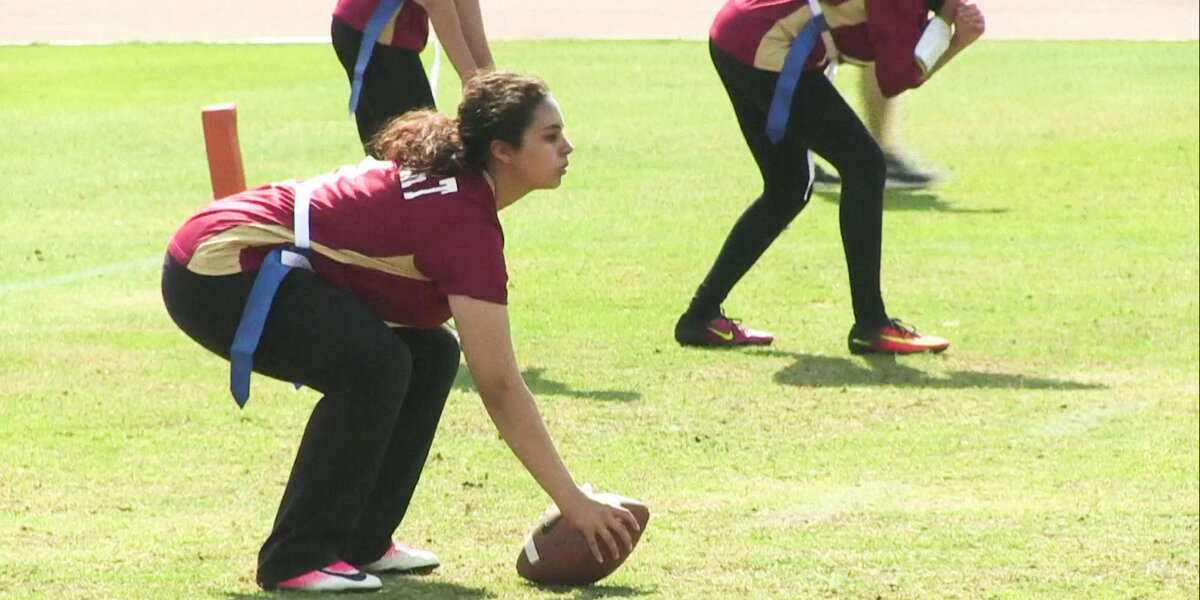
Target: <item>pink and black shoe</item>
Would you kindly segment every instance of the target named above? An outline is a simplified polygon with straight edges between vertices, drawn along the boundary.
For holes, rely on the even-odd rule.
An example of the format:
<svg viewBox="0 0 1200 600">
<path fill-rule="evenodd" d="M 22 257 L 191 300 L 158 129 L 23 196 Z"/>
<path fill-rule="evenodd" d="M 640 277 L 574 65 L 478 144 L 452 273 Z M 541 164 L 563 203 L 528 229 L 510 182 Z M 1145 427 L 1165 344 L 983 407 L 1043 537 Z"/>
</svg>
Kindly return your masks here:
<svg viewBox="0 0 1200 600">
<path fill-rule="evenodd" d="M 338 591 L 373 591 L 381 589 L 382 584 L 379 578 L 364 572 L 343 561 L 339 561 L 326 566 L 280 582 L 274 589 L 289 591 L 333 592 Z"/>
<path fill-rule="evenodd" d="M 675 330 L 675 337 L 678 343 L 685 346 L 714 347 L 722 347 L 760 345 L 770 345 L 774 338 L 771 333 L 742 326 L 739 321 L 729 318 L 722 314 L 707 320 L 695 320 L 685 314 L 678 320 Z"/>
</svg>

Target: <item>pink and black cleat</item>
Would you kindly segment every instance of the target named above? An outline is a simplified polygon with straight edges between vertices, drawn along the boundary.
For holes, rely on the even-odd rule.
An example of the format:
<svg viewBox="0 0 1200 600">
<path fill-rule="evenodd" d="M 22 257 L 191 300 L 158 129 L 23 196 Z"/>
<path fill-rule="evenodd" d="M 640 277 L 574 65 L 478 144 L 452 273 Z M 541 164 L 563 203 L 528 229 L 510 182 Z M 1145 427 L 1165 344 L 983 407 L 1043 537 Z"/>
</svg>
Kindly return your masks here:
<svg viewBox="0 0 1200 600">
<path fill-rule="evenodd" d="M 339 561 L 326 566 L 283 581 L 275 587 L 280 590 L 293 591 L 325 592 L 346 591 L 373 591 L 381 589 L 382 584 L 379 578 L 364 572 L 343 561 Z"/>
<path fill-rule="evenodd" d="M 712 347 L 724 347 L 762 345 L 770 345 L 774 339 L 771 333 L 742 326 L 740 322 L 722 314 L 706 321 L 693 321 L 686 315 L 680 317 L 675 329 L 675 337 L 678 343 L 685 346 Z"/>
</svg>

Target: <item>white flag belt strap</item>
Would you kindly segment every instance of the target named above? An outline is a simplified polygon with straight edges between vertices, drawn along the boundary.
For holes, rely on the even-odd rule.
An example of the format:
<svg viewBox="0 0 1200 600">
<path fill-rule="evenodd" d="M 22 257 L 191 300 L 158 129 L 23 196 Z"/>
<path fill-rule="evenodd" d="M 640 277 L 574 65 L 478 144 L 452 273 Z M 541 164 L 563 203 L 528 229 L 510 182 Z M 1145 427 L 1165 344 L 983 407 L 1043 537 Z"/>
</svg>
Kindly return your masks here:
<svg viewBox="0 0 1200 600">
<path fill-rule="evenodd" d="M 832 81 L 836 75 L 840 54 L 833 40 L 830 27 L 826 26 L 821 33 L 821 39 L 826 51 L 827 65 L 825 71 L 827 78 Z M 818 0 L 808 0 L 808 4 L 810 8 L 811 16 L 813 18 L 824 15 Z"/>
</svg>

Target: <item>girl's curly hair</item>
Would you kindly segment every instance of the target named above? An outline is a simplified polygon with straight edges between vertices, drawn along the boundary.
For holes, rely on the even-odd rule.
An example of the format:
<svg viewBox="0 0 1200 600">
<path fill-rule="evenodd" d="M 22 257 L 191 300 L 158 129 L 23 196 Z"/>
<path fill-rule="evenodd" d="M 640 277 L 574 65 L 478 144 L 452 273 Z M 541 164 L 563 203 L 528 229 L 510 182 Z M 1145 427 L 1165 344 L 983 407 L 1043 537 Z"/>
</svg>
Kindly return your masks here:
<svg viewBox="0 0 1200 600">
<path fill-rule="evenodd" d="M 547 87 L 540 79 L 506 71 L 494 71 L 475 76 L 465 84 L 456 119 L 431 110 L 420 110 L 407 113 L 392 120 L 368 144 L 382 159 L 394 161 L 406 169 L 416 172 L 452 175 L 466 166 L 485 169 L 490 158 L 491 142 L 500 140 L 519 150 L 523 134 L 533 120 L 534 110 L 551 95 Z"/>
</svg>

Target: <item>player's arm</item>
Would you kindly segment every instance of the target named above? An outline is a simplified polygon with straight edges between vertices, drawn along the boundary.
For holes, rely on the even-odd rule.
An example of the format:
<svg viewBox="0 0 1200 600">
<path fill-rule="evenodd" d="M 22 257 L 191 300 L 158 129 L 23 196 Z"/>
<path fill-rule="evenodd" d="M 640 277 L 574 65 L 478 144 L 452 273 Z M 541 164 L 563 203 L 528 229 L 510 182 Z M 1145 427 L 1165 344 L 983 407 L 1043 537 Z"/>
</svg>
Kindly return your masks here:
<svg viewBox="0 0 1200 600">
<path fill-rule="evenodd" d="M 584 532 L 595 557 L 601 562 L 600 540 L 606 545 L 615 557 L 619 555 L 617 541 L 619 537 L 627 551 L 632 549 L 632 538 L 629 532 L 637 529 L 636 519 L 628 510 L 595 501 L 577 487 L 556 449 L 537 408 L 532 395 L 519 372 L 512 347 L 507 307 L 463 295 L 449 295 L 449 302 L 468 367 L 487 411 L 503 439 L 538 483 L 552 498 L 565 516 Z"/>
<path fill-rule="evenodd" d="M 935 19 L 940 19 L 945 25 L 952 25 L 953 32 L 945 51 L 941 55 L 924 74 L 924 79 L 928 79 L 954 57 L 968 46 L 980 38 L 985 31 L 985 20 L 982 12 L 973 0 L 946 0 Z"/>
<path fill-rule="evenodd" d="M 876 76 L 880 91 L 889 98 L 919 86 L 956 55 L 982 35 L 984 26 L 982 13 L 972 0 L 945 0 L 938 10 L 938 14 L 923 30 L 915 26 L 913 22 L 924 20 L 929 10 L 924 0 L 867 0 L 869 19 L 867 24 L 868 34 L 875 51 Z"/>
<path fill-rule="evenodd" d="M 478 64 L 473 55 L 464 31 L 455 0 L 415 0 L 425 8 L 435 32 L 450 61 L 462 81 L 470 79 L 483 65 Z"/>
<path fill-rule="evenodd" d="M 478 70 L 490 70 L 494 68 L 494 62 L 486 36 L 479 0 L 454 0 L 464 38 Z"/>
</svg>

